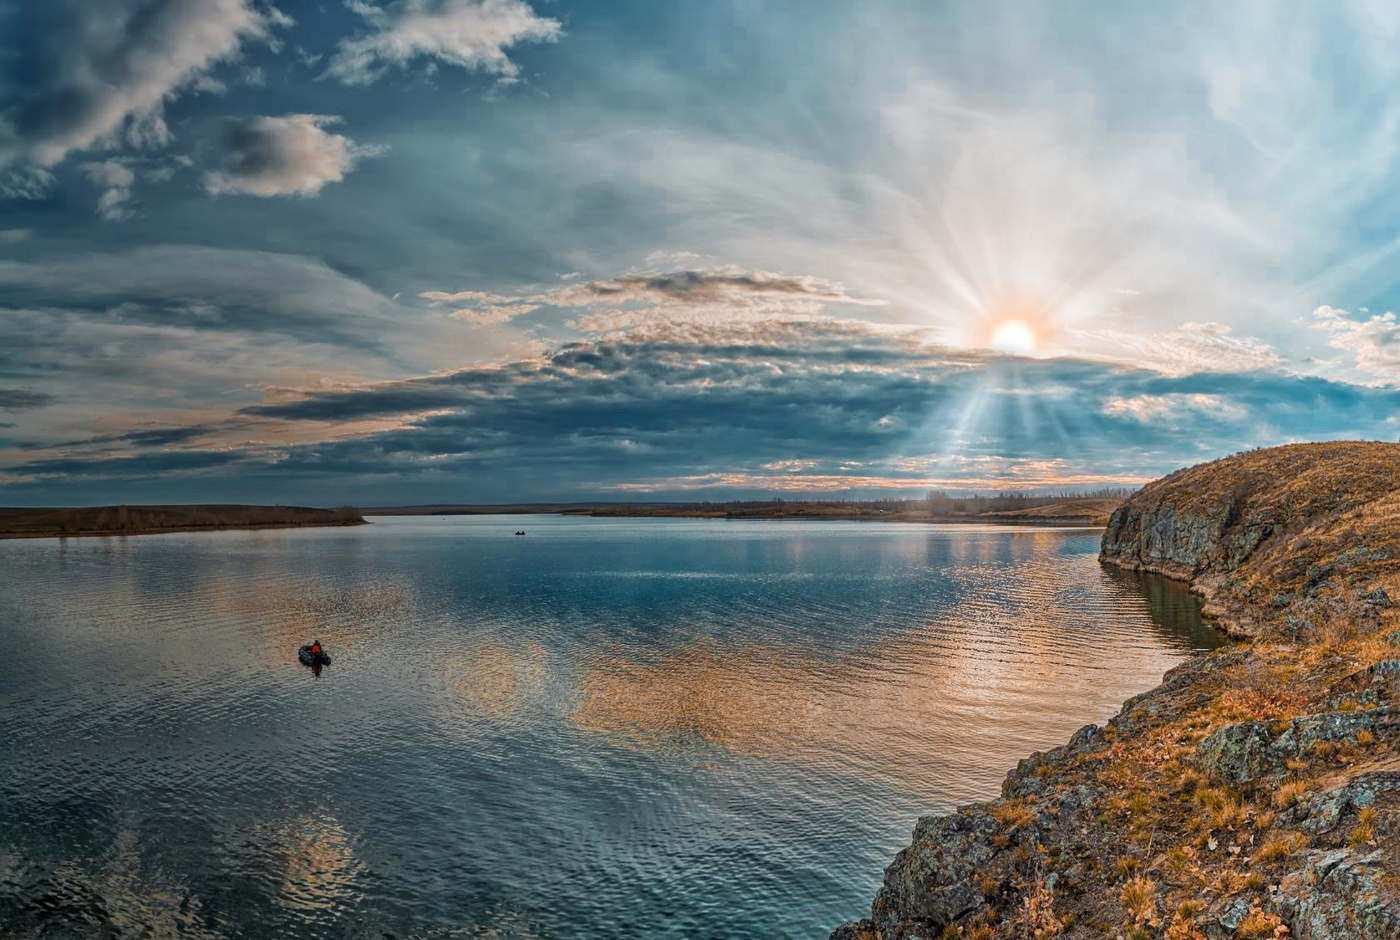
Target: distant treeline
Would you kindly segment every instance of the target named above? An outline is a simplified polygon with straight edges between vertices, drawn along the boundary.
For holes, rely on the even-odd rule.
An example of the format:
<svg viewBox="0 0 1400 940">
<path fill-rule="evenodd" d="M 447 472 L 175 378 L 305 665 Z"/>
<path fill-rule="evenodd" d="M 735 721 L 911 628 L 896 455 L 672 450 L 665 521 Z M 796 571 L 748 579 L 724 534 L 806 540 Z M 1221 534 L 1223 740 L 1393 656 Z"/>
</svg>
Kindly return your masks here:
<svg viewBox="0 0 1400 940">
<path fill-rule="evenodd" d="M 361 524 L 365 521 L 358 510 L 350 507 L 331 509 L 285 506 L 209 505 L 123 506 L 21 509 L 17 508 L 0 508 L 0 536 L 94 535 L 203 529 L 341 525 Z"/>
<path fill-rule="evenodd" d="M 989 513 L 1003 513 L 1068 503 L 1084 503 L 1090 501 L 1123 501 L 1136 491 L 1126 487 L 1106 487 L 1097 489 L 1034 494 L 1021 491 L 1004 491 L 987 494 L 952 494 L 940 490 L 927 492 L 923 498 L 861 500 L 849 499 L 818 500 L 774 498 L 759 500 L 704 501 L 692 503 L 647 503 L 600 506 L 590 510 L 595 515 L 784 516 L 833 516 L 862 517 L 875 515 L 953 517 L 980 516 Z"/>
<path fill-rule="evenodd" d="M 1125 487 L 1104 487 L 1098 489 L 1083 491 L 1065 491 L 1047 494 L 1034 494 L 1018 491 L 1008 491 L 985 495 L 952 495 L 944 491 L 929 491 L 921 501 L 913 500 L 906 502 L 919 504 L 938 515 L 976 515 L 988 512 L 1003 512 L 1040 507 L 1070 501 L 1100 499 L 1126 500 L 1136 490 Z"/>
</svg>

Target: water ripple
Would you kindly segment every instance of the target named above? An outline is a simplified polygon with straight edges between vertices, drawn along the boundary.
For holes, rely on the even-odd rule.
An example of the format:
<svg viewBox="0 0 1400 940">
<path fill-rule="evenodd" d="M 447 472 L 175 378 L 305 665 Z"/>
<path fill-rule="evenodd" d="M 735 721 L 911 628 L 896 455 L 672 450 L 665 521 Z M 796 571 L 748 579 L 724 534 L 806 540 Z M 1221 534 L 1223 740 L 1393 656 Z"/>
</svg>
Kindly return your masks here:
<svg viewBox="0 0 1400 940">
<path fill-rule="evenodd" d="M 531 518 L 520 540 L 518 518 L 387 519 L 359 529 L 192 534 L 139 539 L 0 541 L 0 937 L 816 937 L 863 908 L 918 815 L 994 794 L 1006 769 L 1029 750 L 1058 743 L 1083 722 L 1102 719 L 1190 651 L 1215 645 L 1193 599 L 1166 583 L 1099 569 L 1096 532 L 881 524 Z M 314 637 L 328 645 L 336 661 L 317 678 L 296 661 L 296 647 Z"/>
</svg>

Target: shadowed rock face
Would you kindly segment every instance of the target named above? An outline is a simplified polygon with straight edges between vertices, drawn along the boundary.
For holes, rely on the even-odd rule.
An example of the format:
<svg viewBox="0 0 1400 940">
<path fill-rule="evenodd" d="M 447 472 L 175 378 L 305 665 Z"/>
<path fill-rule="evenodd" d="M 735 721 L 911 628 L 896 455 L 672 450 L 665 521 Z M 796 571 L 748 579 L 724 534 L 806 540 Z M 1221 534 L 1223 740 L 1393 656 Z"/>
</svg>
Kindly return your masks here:
<svg viewBox="0 0 1400 940">
<path fill-rule="evenodd" d="M 1285 925 L 1289 936 L 1322 940 L 1400 938 L 1400 659 L 1400 610 L 1400 444 L 1343 442 L 1251 452 L 1178 472 L 1143 489 L 1114 513 L 1102 540 L 1101 562 L 1189 581 L 1224 630 L 1261 641 L 1199 657 L 1168 672 L 1160 687 L 1129 700 L 1105 728 L 1086 726 L 1066 746 L 1028 757 L 1007 777 L 998 800 L 919 820 L 911 845 L 890 864 L 868 919 L 844 924 L 832 940 L 911 940 L 915 937 L 1123 936 L 1130 927 L 1175 937 L 1266 936 Z"/>
</svg>

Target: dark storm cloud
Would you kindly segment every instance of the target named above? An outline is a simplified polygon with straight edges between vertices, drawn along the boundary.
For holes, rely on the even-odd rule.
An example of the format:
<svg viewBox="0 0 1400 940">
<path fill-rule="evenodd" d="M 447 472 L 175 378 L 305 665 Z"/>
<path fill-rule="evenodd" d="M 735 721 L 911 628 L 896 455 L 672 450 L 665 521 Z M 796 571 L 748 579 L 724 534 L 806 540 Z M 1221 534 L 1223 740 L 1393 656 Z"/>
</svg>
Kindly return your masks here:
<svg viewBox="0 0 1400 940">
<path fill-rule="evenodd" d="M 573 343 L 537 358 L 348 390 L 302 393 L 302 398 L 245 408 L 228 422 L 131 431 L 106 441 L 142 455 L 125 459 L 52 458 L 6 468 L 18 478 L 133 479 L 145 475 L 198 473 L 231 486 L 268 486 L 295 492 L 362 492 L 367 485 L 386 495 L 422 491 L 481 500 L 618 494 L 616 487 L 642 486 L 677 495 L 722 484 L 737 493 L 805 483 L 782 467 L 798 461 L 816 489 L 888 487 L 919 488 L 928 479 L 965 480 L 971 488 L 1028 480 L 1078 479 L 1091 467 L 1099 479 L 1140 479 L 1243 447 L 1328 435 L 1395 436 L 1400 390 L 1357 386 L 1274 372 L 1168 375 L 1086 360 L 993 358 L 924 345 L 848 321 L 766 323 L 762 329 L 706 327 L 706 340 L 639 342 L 620 337 Z M 189 442 L 261 421 L 295 431 L 305 423 L 344 425 L 348 436 L 316 443 L 209 451 L 188 448 Z M 355 423 L 371 419 L 400 426 L 368 433 L 354 431 Z"/>
<path fill-rule="evenodd" d="M 46 449 L 63 450 L 88 446 L 112 444 L 128 444 L 138 448 L 163 447 L 184 443 L 196 438 L 207 436 L 221 427 L 212 425 L 192 425 L 194 426 L 136 430 L 120 434 L 101 435 L 92 437 L 59 442 L 24 441 L 14 445 L 21 450 L 39 450 Z"/>
<path fill-rule="evenodd" d="M 146 453 L 126 457 L 98 458 L 57 457 L 28 462 L 22 466 L 25 474 L 41 477 L 49 476 L 112 479 L 152 477 L 218 468 L 250 460 L 247 454 L 222 451 L 179 451 Z"/>
<path fill-rule="evenodd" d="M 0 410 L 8 410 L 15 411 L 32 409 L 42 407 L 51 403 L 55 400 L 55 396 L 47 393 L 21 389 L 0 388 Z"/>
<path fill-rule="evenodd" d="M 321 263 L 297 256 L 251 251 L 233 251 L 194 247 L 154 246 L 121 253 L 87 255 L 40 262 L 0 261 L 0 286 L 4 307 L 29 310 L 30 320 L 50 312 L 49 320 L 69 312 L 92 324 L 173 327 L 180 330 L 254 334 L 262 337 L 287 336 L 310 342 L 331 342 L 364 350 L 380 349 L 385 345 L 385 332 L 403 308 Z M 37 322 L 33 327 L 69 336 L 73 328 Z M 0 336 L 8 331 L 0 323 Z"/>
</svg>

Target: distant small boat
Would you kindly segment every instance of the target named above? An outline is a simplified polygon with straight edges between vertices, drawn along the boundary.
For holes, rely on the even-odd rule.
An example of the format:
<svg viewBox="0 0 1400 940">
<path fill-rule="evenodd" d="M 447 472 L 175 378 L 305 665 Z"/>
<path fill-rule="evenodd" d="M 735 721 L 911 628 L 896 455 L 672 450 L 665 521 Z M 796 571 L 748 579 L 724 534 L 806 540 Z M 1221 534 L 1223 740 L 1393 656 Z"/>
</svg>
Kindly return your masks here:
<svg viewBox="0 0 1400 940">
<path fill-rule="evenodd" d="M 301 663 L 309 667 L 316 667 L 330 665 L 331 659 L 323 648 L 317 652 L 312 652 L 312 644 L 308 644 L 299 648 L 298 653 L 298 657 Z"/>
</svg>

